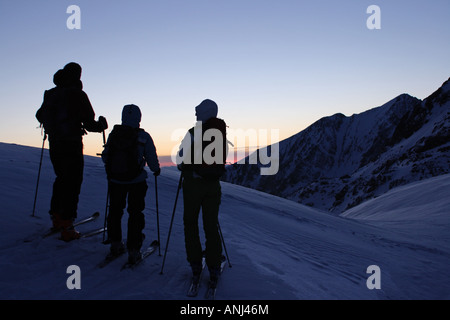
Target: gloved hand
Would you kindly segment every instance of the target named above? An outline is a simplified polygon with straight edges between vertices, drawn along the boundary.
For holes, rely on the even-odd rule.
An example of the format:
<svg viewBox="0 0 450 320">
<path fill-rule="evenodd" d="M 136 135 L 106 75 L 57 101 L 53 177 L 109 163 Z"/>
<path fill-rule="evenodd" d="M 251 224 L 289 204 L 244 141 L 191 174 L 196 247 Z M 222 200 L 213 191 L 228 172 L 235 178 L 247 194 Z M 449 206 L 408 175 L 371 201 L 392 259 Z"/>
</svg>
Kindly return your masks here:
<svg viewBox="0 0 450 320">
<path fill-rule="evenodd" d="M 100 123 L 103 128 L 103 130 L 106 130 L 108 128 L 108 124 L 106 118 L 102 116 L 99 116 L 98 122 Z"/>
<path fill-rule="evenodd" d="M 160 175 L 161 171 L 161 169 L 159 169 L 152 174 L 156 177 Z"/>
</svg>

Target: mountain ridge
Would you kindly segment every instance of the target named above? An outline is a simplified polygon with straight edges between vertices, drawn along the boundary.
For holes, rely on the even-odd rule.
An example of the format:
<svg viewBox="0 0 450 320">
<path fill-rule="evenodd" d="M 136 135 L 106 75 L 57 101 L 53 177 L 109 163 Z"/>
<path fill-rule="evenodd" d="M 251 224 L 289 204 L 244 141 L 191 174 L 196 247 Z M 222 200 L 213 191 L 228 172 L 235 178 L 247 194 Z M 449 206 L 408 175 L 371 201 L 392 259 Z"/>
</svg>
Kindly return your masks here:
<svg viewBox="0 0 450 320">
<path fill-rule="evenodd" d="M 280 157 L 279 172 L 273 176 L 260 176 L 258 169 L 262 165 L 236 164 L 228 166 L 223 180 L 273 194 L 320 209 L 330 211 L 338 214 L 364 201 L 380 195 L 397 186 L 420 180 L 449 172 L 449 158 L 450 138 L 449 111 L 450 82 L 448 79 L 441 87 L 423 101 L 405 93 L 398 96 L 381 106 L 350 116 L 337 113 L 320 119 L 301 132 L 279 143 Z"/>
</svg>

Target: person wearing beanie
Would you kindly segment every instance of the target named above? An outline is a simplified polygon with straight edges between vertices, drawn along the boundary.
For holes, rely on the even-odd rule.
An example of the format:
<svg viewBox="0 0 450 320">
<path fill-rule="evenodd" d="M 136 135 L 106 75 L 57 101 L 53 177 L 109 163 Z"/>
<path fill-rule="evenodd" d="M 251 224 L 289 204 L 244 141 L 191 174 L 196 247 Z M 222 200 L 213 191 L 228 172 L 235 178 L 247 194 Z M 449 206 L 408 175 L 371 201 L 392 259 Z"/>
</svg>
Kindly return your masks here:
<svg viewBox="0 0 450 320">
<path fill-rule="evenodd" d="M 81 76 L 81 65 L 72 62 L 56 72 L 52 80 L 56 87 L 45 91 L 42 105 L 36 114 L 36 118 L 44 128 L 46 136 L 48 134 L 50 156 L 56 177 L 53 186 L 53 191 L 49 211 L 53 224 L 53 228 L 61 231 L 61 240 L 68 241 L 78 239 L 81 235 L 73 228 L 73 223 L 77 216 L 77 210 L 83 177 L 83 169 L 84 165 L 82 136 L 88 131 L 93 132 L 102 132 L 109 127 L 106 120 L 102 115 L 95 122 L 95 114 L 88 97 L 82 89 Z"/>
<path fill-rule="evenodd" d="M 192 269 L 192 282 L 197 285 L 201 274 L 202 266 L 203 250 L 199 235 L 198 219 L 201 209 L 206 241 L 205 258 L 210 274 L 210 286 L 215 288 L 220 272 L 220 265 L 223 260 L 221 239 L 218 228 L 218 217 L 221 200 L 221 193 L 220 178 L 225 171 L 226 151 L 226 123 L 221 119 L 217 118 L 218 112 L 218 105 L 213 101 L 207 98 L 195 108 L 197 121 L 196 126 L 190 129 L 183 140 L 178 155 L 179 162 L 178 169 L 182 171 L 183 183 L 184 214 L 183 218 L 187 259 Z M 221 158 L 211 163 L 205 160 L 206 150 L 210 150 L 213 142 L 215 146 L 213 153 L 221 152 Z M 212 141 L 204 141 L 203 136 L 210 128 L 221 134 Z M 202 141 L 197 147 L 195 141 Z"/>
<path fill-rule="evenodd" d="M 143 212 L 145 208 L 145 198 L 148 187 L 146 182 L 147 172 L 144 168 L 146 163 L 156 177 L 161 171 L 156 149 L 152 137 L 144 129 L 140 128 L 141 112 L 138 106 L 132 104 L 122 107 L 122 125 L 115 125 L 109 136 L 102 155 L 102 159 L 105 165 L 108 180 L 109 200 L 109 213 L 107 219 L 108 240 L 111 244 L 107 259 L 112 259 L 124 253 L 125 246 L 122 240 L 122 233 L 121 220 L 126 206 L 129 216 L 126 248 L 128 252 L 128 260 L 131 265 L 141 259 L 141 249 L 144 238 L 143 230 L 145 225 L 145 218 Z"/>
</svg>

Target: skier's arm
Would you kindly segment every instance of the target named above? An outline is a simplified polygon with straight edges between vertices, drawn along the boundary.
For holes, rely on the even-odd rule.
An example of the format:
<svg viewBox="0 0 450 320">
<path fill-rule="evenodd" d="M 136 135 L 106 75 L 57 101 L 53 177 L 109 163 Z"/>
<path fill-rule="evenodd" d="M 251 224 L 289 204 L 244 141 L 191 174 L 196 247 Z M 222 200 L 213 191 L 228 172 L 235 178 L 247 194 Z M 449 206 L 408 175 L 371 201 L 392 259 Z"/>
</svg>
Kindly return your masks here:
<svg viewBox="0 0 450 320">
<path fill-rule="evenodd" d="M 41 125 L 44 121 L 44 110 L 48 94 L 48 91 L 45 91 L 44 94 L 43 102 L 41 106 L 37 111 L 35 117 L 36 115 L 36 118 L 39 122 Z"/>
<path fill-rule="evenodd" d="M 190 131 L 188 131 L 182 141 L 180 145 L 178 153 L 177 152 L 176 162 L 178 169 L 182 171 L 184 167 L 185 164 L 191 164 L 191 154 L 192 150 L 191 150 L 193 142 L 194 142 L 194 138 Z"/>
<path fill-rule="evenodd" d="M 82 115 L 83 128 L 90 132 L 101 132 L 107 129 L 108 125 L 105 118 L 101 116 L 99 117 L 99 121 L 95 121 L 95 114 L 92 106 L 90 102 L 88 97 L 85 92 L 81 91 L 80 98 L 80 104 Z"/>
<path fill-rule="evenodd" d="M 160 166 L 157 154 L 156 148 L 154 144 L 153 140 L 150 135 L 146 132 L 146 140 L 144 148 L 144 156 L 148 166 L 149 166 L 150 170 L 155 173 L 160 171 Z"/>
</svg>

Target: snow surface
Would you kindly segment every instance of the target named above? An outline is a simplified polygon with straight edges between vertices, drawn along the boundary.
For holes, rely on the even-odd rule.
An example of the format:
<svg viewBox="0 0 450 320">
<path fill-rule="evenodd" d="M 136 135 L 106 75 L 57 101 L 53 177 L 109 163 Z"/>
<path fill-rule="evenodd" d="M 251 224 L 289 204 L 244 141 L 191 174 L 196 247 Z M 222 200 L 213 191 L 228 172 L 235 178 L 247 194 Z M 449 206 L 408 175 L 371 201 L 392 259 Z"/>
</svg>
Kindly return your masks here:
<svg viewBox="0 0 450 320">
<path fill-rule="evenodd" d="M 365 299 L 450 299 L 450 175 L 444 175 L 391 190 L 384 195 L 355 207 L 338 217 L 291 201 L 235 185 L 222 183 L 223 198 L 220 213 L 220 222 L 233 268 L 225 269 L 217 294 L 217 299 L 232 300 Z M 54 177 L 47 149 L 44 156 L 35 217 L 31 217 L 40 155 L 40 149 L 22 146 L 0 143 L 0 200 L 2 204 L 0 231 L 0 299 L 187 299 L 186 294 L 190 272 L 185 256 L 182 219 L 183 200 L 180 195 L 163 275 L 159 275 L 163 256 L 153 255 L 135 270 L 119 271 L 127 256 L 102 269 L 96 267 L 110 249 L 101 243 L 102 235 L 68 243 L 57 240 L 58 236 L 43 239 L 38 236 L 50 227 L 48 211 Z M 100 158 L 85 157 L 85 172 L 79 206 L 79 218 L 98 210 L 103 214 L 96 222 L 78 227 L 81 232 L 103 225 L 106 196 L 106 178 Z M 163 168 L 158 184 L 162 253 L 165 247 L 180 172 L 172 168 Z M 154 179 L 150 176 L 146 210 L 146 244 L 156 238 L 156 221 Z M 381 290 L 368 290 L 366 283 L 368 277 L 367 268 L 372 265 L 380 266 L 381 273 Z M 66 285 L 69 275 L 66 268 L 75 264 L 81 268 L 81 290 L 69 290 Z M 32 235 L 36 235 L 35 241 L 23 242 Z M 202 290 L 197 300 L 204 296 Z M 127 221 L 125 213 L 122 225 Z"/>
</svg>

